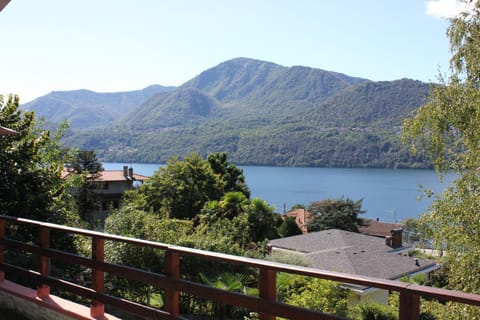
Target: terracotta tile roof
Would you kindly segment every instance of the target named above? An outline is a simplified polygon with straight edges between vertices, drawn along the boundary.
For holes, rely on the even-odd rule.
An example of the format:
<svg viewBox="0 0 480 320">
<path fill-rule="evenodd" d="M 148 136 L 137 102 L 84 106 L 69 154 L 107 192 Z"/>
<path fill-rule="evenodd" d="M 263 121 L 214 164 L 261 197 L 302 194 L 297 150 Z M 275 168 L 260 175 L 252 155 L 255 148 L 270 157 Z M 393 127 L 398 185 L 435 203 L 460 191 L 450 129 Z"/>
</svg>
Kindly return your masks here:
<svg viewBox="0 0 480 320">
<path fill-rule="evenodd" d="M 69 176 L 71 175 L 71 171 L 70 173 L 69 171 L 65 169 L 63 170 L 62 170 L 61 174 L 61 178 L 64 179 Z"/>
<path fill-rule="evenodd" d="M 366 226 L 363 226 L 359 228 L 359 232 L 365 234 L 379 237 L 383 237 L 390 236 L 391 234 L 391 230 L 397 229 L 401 229 L 402 228 L 402 224 L 398 223 L 392 223 L 380 221 L 373 220 L 369 220 Z"/>
<path fill-rule="evenodd" d="M 301 229 L 304 234 L 308 232 L 306 225 L 310 222 L 311 218 L 311 213 L 305 209 L 296 209 L 289 212 L 285 214 L 286 216 L 295 218 L 295 221 L 298 227 Z"/>
<path fill-rule="evenodd" d="M 97 173 L 97 178 L 96 176 L 95 181 L 104 182 L 125 181 L 132 180 L 128 177 L 125 177 L 124 174 L 123 170 L 104 170 L 106 171 L 101 171 Z M 151 177 L 134 173 L 133 172 L 133 177 L 135 181 L 144 181 L 149 179 Z M 63 170 L 60 177 L 65 178 L 67 177 L 72 173 L 66 170 Z"/>
<path fill-rule="evenodd" d="M 104 171 L 98 172 L 98 177 L 95 178 L 96 181 L 123 181 L 132 180 L 128 178 L 130 177 L 125 177 L 123 173 L 123 170 L 108 170 Z M 139 181 L 143 181 L 149 179 L 149 177 L 147 176 L 142 175 L 134 173 L 133 174 L 133 180 Z"/>
</svg>

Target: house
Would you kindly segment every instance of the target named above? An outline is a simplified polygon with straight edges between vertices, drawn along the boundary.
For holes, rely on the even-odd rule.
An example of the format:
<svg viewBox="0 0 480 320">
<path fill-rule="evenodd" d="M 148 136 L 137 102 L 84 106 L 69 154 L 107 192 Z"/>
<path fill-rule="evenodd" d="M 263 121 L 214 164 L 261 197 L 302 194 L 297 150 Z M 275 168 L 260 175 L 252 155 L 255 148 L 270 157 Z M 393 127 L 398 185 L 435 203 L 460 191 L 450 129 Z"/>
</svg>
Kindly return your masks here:
<svg viewBox="0 0 480 320">
<path fill-rule="evenodd" d="M 384 238 L 389 236 L 391 235 L 391 231 L 397 229 L 402 229 L 403 225 L 399 223 L 393 223 L 381 221 L 377 219 L 378 220 L 368 220 L 365 225 L 360 227 L 359 230 L 360 233 L 373 236 Z"/>
<path fill-rule="evenodd" d="M 268 243 L 271 251 L 284 251 L 302 254 L 309 258 L 311 262 L 311 267 L 329 271 L 393 280 L 397 280 L 405 276 L 410 276 L 421 274 L 428 276 L 433 271 L 439 268 L 439 264 L 434 260 L 410 258 L 407 254 L 414 247 L 403 245 L 401 228 L 394 230 L 389 237 L 384 239 L 373 236 L 336 229 L 322 231 L 272 240 Z M 351 291 L 348 301 L 350 305 L 370 300 L 382 303 L 387 303 L 389 294 L 387 290 L 363 287 L 357 285 L 345 284 Z"/>
<path fill-rule="evenodd" d="M 122 196 L 125 191 L 133 189 L 135 185 L 142 183 L 150 177 L 134 173 L 132 167 L 124 166 L 122 170 L 107 170 L 98 172 L 93 179 L 98 185 L 98 193 L 100 196 L 102 207 L 101 211 L 109 211 L 109 207 L 119 208 Z"/>
<path fill-rule="evenodd" d="M 305 209 L 301 208 L 287 212 L 284 216 L 294 218 L 297 225 L 304 235 L 308 232 L 307 227 L 307 225 L 310 221 L 312 216 L 310 212 Z"/>
<path fill-rule="evenodd" d="M 133 189 L 137 184 L 141 184 L 150 177 L 134 173 L 132 167 L 123 166 L 123 170 L 110 170 L 100 171 L 94 174 L 89 174 L 87 177 L 96 184 L 95 192 L 99 195 L 101 204 L 100 210 L 96 214 L 101 220 L 109 213 L 112 208 L 115 209 L 120 208 L 122 196 L 125 191 Z M 62 173 L 62 179 L 67 177 L 72 173 L 65 170 Z"/>
</svg>

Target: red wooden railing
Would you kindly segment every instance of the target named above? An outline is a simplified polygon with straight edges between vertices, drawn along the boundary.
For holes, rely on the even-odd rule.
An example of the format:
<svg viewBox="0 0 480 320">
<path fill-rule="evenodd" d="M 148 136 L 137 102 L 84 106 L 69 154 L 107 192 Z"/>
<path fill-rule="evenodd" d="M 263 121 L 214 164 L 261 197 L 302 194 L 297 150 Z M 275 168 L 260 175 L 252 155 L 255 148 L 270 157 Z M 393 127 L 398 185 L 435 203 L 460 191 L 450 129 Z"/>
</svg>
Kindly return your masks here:
<svg viewBox="0 0 480 320">
<path fill-rule="evenodd" d="M 37 297 L 44 297 L 50 295 L 50 286 L 90 300 L 91 304 L 90 308 L 92 317 L 101 318 L 104 314 L 104 305 L 110 305 L 136 315 L 150 319 L 184 319 L 180 314 L 180 292 L 182 292 L 221 303 L 245 308 L 259 314 L 261 319 L 275 319 L 276 316 L 293 319 L 344 319 L 339 317 L 297 307 L 278 302 L 276 298 L 276 274 L 282 272 L 320 278 L 339 282 L 383 289 L 399 293 L 400 299 L 399 316 L 400 320 L 414 320 L 419 318 L 420 310 L 420 297 L 434 298 L 443 301 L 452 301 L 480 307 L 480 295 L 471 294 L 394 281 L 331 272 L 315 269 L 217 253 L 119 236 L 19 218 L 0 216 L 0 281 L 4 281 L 4 275 L 19 275 L 37 284 Z M 259 297 L 254 297 L 214 288 L 199 283 L 181 279 L 180 273 L 181 256 L 194 256 L 209 260 L 256 268 L 259 272 Z M 111 241 L 131 244 L 141 247 L 149 247 L 165 250 L 165 274 L 160 274 L 125 266 L 104 262 L 104 241 Z M 107 272 L 117 276 L 153 285 L 164 290 L 164 309 L 158 309 L 106 294 L 104 288 L 104 276 Z M 77 255 L 63 251 L 50 248 L 50 231 L 79 235 L 90 237 L 92 241 L 91 258 Z M 91 268 L 92 284 L 89 288 L 54 277 L 50 273 L 50 259 L 52 259 Z M 39 270 L 30 270 L 6 263 L 5 250 L 18 250 L 38 255 Z M 25 243 L 6 237 L 6 229 L 7 225 L 25 225 L 38 228 L 38 244 Z"/>
</svg>

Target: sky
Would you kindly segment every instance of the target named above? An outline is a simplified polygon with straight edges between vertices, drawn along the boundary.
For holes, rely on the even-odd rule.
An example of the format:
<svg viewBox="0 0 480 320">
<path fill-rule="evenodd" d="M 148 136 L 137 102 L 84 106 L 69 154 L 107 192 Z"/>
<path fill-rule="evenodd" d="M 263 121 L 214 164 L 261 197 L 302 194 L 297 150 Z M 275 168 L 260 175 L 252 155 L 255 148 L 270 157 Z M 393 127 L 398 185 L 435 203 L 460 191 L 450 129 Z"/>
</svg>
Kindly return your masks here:
<svg viewBox="0 0 480 320">
<path fill-rule="evenodd" d="M 244 57 L 272 62 L 285 66 L 299 65 L 333 71 L 377 81 L 385 81 L 408 78 L 429 82 L 438 80 L 438 75 L 448 73 L 450 54 L 446 32 L 450 18 L 463 8 L 454 0 L 241 0 L 85 0 L 79 1 L 51 0 L 12 0 L 0 13 L 0 94 L 18 94 L 22 104 L 53 91 L 87 89 L 99 92 L 112 92 L 138 90 L 150 85 L 179 86 L 207 69 L 233 58 Z"/>
</svg>

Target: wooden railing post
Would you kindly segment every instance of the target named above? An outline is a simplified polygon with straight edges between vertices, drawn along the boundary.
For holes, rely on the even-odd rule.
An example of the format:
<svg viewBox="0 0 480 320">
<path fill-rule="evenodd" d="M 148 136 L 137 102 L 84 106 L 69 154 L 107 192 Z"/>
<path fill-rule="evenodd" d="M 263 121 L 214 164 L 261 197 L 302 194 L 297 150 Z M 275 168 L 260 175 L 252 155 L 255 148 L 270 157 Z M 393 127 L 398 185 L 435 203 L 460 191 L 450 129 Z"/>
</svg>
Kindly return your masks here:
<svg viewBox="0 0 480 320">
<path fill-rule="evenodd" d="M 165 255 L 165 272 L 167 276 L 173 279 L 179 279 L 180 275 L 180 259 L 178 253 L 166 250 Z M 179 301 L 180 292 L 172 288 L 165 288 L 165 311 L 169 312 L 173 317 L 178 317 L 180 313 L 179 306 L 180 308 Z"/>
<path fill-rule="evenodd" d="M 4 219 L 0 219 L 0 239 L 6 238 L 5 237 L 5 228 L 6 222 Z M 5 246 L 2 244 L 0 244 L 0 264 L 3 264 L 5 261 L 5 253 L 4 255 Z M 5 275 L 3 270 L 0 270 L 0 282 L 3 282 L 5 278 Z"/>
<path fill-rule="evenodd" d="M 43 249 L 48 249 L 50 240 L 50 229 L 41 225 L 39 228 L 39 246 Z M 39 258 L 39 271 L 42 276 L 50 276 L 50 258 L 46 256 L 40 255 Z M 44 284 L 40 284 L 37 289 L 37 296 L 40 298 L 47 298 L 50 294 L 50 287 Z"/>
<path fill-rule="evenodd" d="M 399 320 L 419 320 L 420 314 L 420 298 L 418 295 L 405 291 L 401 291 L 400 294 L 399 318 Z"/>
<path fill-rule="evenodd" d="M 259 294 L 260 298 L 270 301 L 276 301 L 276 272 L 266 268 L 260 268 L 259 281 Z M 274 315 L 265 313 L 260 313 L 259 316 L 260 320 L 275 320 L 276 317 Z"/>
<path fill-rule="evenodd" d="M 93 236 L 92 239 L 92 259 L 97 261 L 104 262 L 104 245 L 105 241 L 104 238 Z M 92 288 L 98 293 L 104 293 L 104 272 L 93 267 L 92 272 Z M 96 300 L 92 300 L 90 310 L 91 316 L 95 318 L 99 318 L 104 316 L 104 304 Z"/>
</svg>

